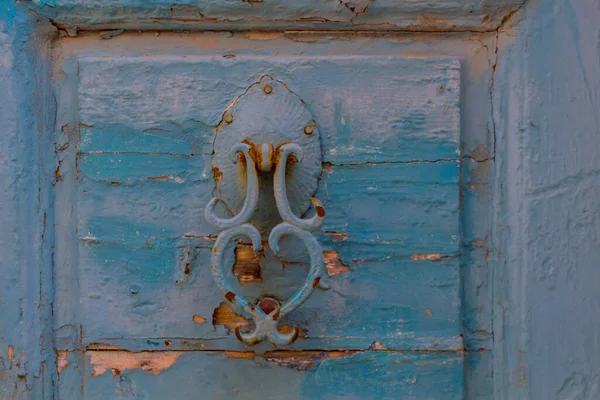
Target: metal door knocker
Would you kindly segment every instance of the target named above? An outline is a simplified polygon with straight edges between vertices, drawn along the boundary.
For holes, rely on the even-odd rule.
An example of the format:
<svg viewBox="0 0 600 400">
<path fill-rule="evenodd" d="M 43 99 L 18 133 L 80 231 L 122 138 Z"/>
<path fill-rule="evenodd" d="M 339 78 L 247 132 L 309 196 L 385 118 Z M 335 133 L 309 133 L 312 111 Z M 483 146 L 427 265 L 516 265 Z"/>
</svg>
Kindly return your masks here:
<svg viewBox="0 0 600 400">
<path fill-rule="evenodd" d="M 324 209 L 319 200 L 311 196 L 316 191 L 321 170 L 321 152 L 319 134 L 312 116 L 299 97 L 282 83 L 267 76 L 251 86 L 228 107 L 218 128 L 213 147 L 213 165 L 218 195 L 210 201 L 205 210 L 205 217 L 220 233 L 213 248 L 211 268 L 217 286 L 224 292 L 226 300 L 235 310 L 252 319 L 255 326 L 252 332 L 243 333 L 237 327 L 235 333 L 239 340 L 248 345 L 257 344 L 266 338 L 276 345 L 290 344 L 299 336 L 298 326 L 289 335 L 277 331 L 278 321 L 303 303 L 317 286 L 326 287 L 321 280 L 325 270 L 325 266 L 321 247 L 311 232 L 320 227 L 324 217 Z M 302 240 L 310 256 L 310 266 L 307 278 L 298 290 L 282 305 L 272 298 L 264 298 L 253 304 L 236 292 L 226 277 L 223 256 L 227 246 L 235 237 L 244 236 L 250 238 L 255 254 L 262 248 L 261 232 L 268 233 L 268 245 L 276 255 L 279 251 L 279 242 L 282 237 L 292 235 Z M 216 216 L 216 206 L 221 200 L 233 216 L 229 219 Z M 316 213 L 310 218 L 300 218 L 313 204 Z"/>
</svg>

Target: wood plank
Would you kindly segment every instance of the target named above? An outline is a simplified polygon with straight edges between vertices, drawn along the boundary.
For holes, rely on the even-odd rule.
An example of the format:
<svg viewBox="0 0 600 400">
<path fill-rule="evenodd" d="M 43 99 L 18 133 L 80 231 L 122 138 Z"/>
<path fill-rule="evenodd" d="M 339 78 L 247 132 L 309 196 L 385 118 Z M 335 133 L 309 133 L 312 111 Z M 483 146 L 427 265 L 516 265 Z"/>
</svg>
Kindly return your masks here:
<svg viewBox="0 0 600 400">
<path fill-rule="evenodd" d="M 338 274 L 331 277 L 332 291 L 317 292 L 301 309 L 290 315 L 284 324 L 298 324 L 307 332 L 296 348 L 367 348 L 375 342 L 392 349 L 460 349 L 459 297 L 458 230 L 458 162 L 408 163 L 330 167 L 323 178 L 320 191 L 327 213 L 321 240 Z M 212 180 L 204 176 L 206 156 L 176 156 L 165 154 L 105 154 L 80 154 L 78 199 L 79 263 L 84 343 L 107 343 L 133 349 L 145 349 L 163 345 L 165 339 L 172 342 L 171 348 L 194 348 L 210 341 L 209 348 L 242 348 L 222 323 L 214 326 L 210 322 L 223 300 L 222 294 L 216 290 L 208 267 L 213 230 L 205 226 L 202 209 L 212 194 Z M 238 288 L 253 298 L 268 293 L 286 297 L 293 293 L 306 274 L 307 262 L 303 248 L 291 242 L 280 260 L 267 253 L 263 261 L 261 285 Z M 189 266 L 189 277 L 183 271 L 184 250 L 197 254 Z M 208 322 L 200 325 L 192 321 L 195 314 Z M 95 316 L 101 314 L 110 316 L 110 325 Z M 191 345 L 175 339 L 182 337 L 195 341 Z M 228 256 L 227 264 L 234 265 L 233 250 Z"/>
<path fill-rule="evenodd" d="M 81 382 L 70 373 L 75 368 L 85 368 L 85 398 L 90 400 L 111 398 L 178 399 L 200 398 L 213 399 L 321 399 L 463 399 L 463 354 L 427 353 L 364 352 L 355 353 L 333 352 L 272 352 L 259 356 L 253 353 L 237 352 L 159 352 L 131 353 L 119 351 L 88 351 L 82 358 L 76 353 L 63 354 L 64 361 L 59 383 L 61 398 L 64 393 L 81 390 Z"/>
<path fill-rule="evenodd" d="M 522 0 L 425 0 L 421 1 L 401 0 L 320 0 L 301 0 L 291 2 L 287 0 L 274 0 L 263 6 L 258 2 L 247 2 L 214 0 L 199 2 L 191 0 L 183 0 L 175 3 L 165 0 L 129 0 L 116 3 L 110 0 L 38 0 L 29 6 L 37 12 L 44 14 L 61 26 L 95 29 L 113 28 L 165 30 L 178 29 L 210 29 L 214 30 L 259 29 L 265 30 L 300 29 L 397 30 L 416 31 L 462 31 L 466 30 L 487 31 L 497 29 L 503 17 L 522 5 Z"/>
<path fill-rule="evenodd" d="M 460 64 L 455 58 L 349 57 L 234 57 L 171 57 L 133 59 L 89 58 L 79 60 L 79 121 L 83 126 L 80 151 L 148 151 L 184 154 L 210 153 L 214 131 L 226 107 L 250 85 L 265 75 L 281 80 L 305 102 L 315 118 L 321 135 L 324 160 L 335 163 L 350 163 L 454 159 L 459 156 L 460 116 Z"/>
</svg>

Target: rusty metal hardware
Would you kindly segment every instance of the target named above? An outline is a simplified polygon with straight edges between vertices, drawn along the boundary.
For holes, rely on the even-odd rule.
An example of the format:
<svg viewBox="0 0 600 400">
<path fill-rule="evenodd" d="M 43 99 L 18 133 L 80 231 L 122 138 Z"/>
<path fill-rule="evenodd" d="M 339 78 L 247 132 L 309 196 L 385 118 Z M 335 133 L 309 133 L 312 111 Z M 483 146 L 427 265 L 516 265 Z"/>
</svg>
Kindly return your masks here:
<svg viewBox="0 0 600 400">
<path fill-rule="evenodd" d="M 206 220 L 220 232 L 213 249 L 211 268 L 217 286 L 224 292 L 226 300 L 235 310 L 252 319 L 255 326 L 251 332 L 241 332 L 237 327 L 235 336 L 246 345 L 254 345 L 266 339 L 277 345 L 291 344 L 298 336 L 299 330 L 296 326 L 291 333 L 283 334 L 277 330 L 278 321 L 306 301 L 317 286 L 328 288 L 322 280 L 325 270 L 322 248 L 311 232 L 319 228 L 324 219 L 324 209 L 320 201 L 311 196 L 316 190 L 321 168 L 320 142 L 316 124 L 301 100 L 282 83 L 269 77 L 263 77 L 229 106 L 218 129 L 214 145 L 213 170 L 218 171 L 217 188 L 219 196 L 212 199 L 205 209 Z M 244 236 L 250 239 L 255 253 L 262 249 L 262 237 L 268 234 L 268 246 L 276 255 L 279 251 L 279 241 L 285 236 L 296 236 L 303 242 L 310 256 L 310 268 L 304 283 L 289 299 L 281 304 L 275 299 L 266 297 L 252 303 L 236 292 L 225 274 L 224 253 L 228 244 L 237 237 Z M 216 206 L 221 200 L 234 215 L 230 218 L 221 218 L 216 215 Z M 297 217 L 307 211 L 311 205 L 315 208 L 315 215 L 309 218 Z M 272 173 L 272 187 L 267 183 Z M 279 215 L 274 219 L 273 207 Z"/>
</svg>

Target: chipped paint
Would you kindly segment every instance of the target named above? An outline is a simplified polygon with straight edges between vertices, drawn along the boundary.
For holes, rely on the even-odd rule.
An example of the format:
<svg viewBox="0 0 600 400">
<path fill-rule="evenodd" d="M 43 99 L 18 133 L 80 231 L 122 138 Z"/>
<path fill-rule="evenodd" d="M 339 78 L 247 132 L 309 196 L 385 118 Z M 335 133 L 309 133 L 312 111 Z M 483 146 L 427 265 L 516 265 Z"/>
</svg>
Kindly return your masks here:
<svg viewBox="0 0 600 400">
<path fill-rule="evenodd" d="M 325 262 L 327 274 L 330 276 L 338 275 L 346 272 L 349 270 L 349 266 L 342 263 L 338 252 L 333 250 L 323 250 L 323 255 Z"/>
<path fill-rule="evenodd" d="M 253 352 L 238 352 L 228 351 L 224 353 L 228 358 L 253 360 L 257 362 L 263 360 L 281 367 L 289 368 L 300 372 L 304 372 L 314 367 L 319 363 L 329 359 L 338 359 L 352 356 L 358 352 L 356 351 L 290 351 L 276 350 L 278 351 L 269 351 L 259 355 Z"/>
<path fill-rule="evenodd" d="M 437 253 L 425 254 L 418 254 L 414 253 L 416 254 L 411 254 L 411 259 L 414 260 L 419 260 L 436 261 L 441 260 L 448 259 L 451 257 L 447 256 L 441 256 L 441 255 Z"/>
<path fill-rule="evenodd" d="M 253 284 L 258 284 L 262 282 L 262 271 L 260 263 L 261 261 L 259 255 L 255 254 L 251 244 L 242 243 L 238 243 L 234 250 L 235 258 L 233 266 L 233 273 L 238 279 L 239 283 L 243 286 Z"/>
<path fill-rule="evenodd" d="M 312 368 L 319 363 L 329 359 L 336 359 L 349 357 L 356 353 L 355 351 L 302 351 L 300 352 L 286 351 L 265 352 L 264 359 L 271 363 L 298 371 L 303 372 Z"/>
<path fill-rule="evenodd" d="M 192 320 L 197 324 L 204 324 L 206 321 L 207 320 L 203 317 L 197 314 L 194 314 Z"/>
<path fill-rule="evenodd" d="M 349 239 L 353 237 L 352 236 L 341 232 L 329 231 L 325 231 L 324 233 L 328 236 L 332 238 L 334 242 L 341 242 Z"/>
<path fill-rule="evenodd" d="M 110 370 L 113 374 L 118 375 L 127 370 L 137 369 L 141 369 L 153 375 L 157 375 L 174 365 L 178 358 L 181 356 L 182 352 L 172 351 L 150 352 L 145 352 L 133 353 L 121 351 L 87 351 L 86 354 L 93 369 L 92 377 L 99 376 Z"/>
<path fill-rule="evenodd" d="M 245 328 L 249 326 L 249 321 L 245 318 L 237 314 L 230 305 L 226 302 L 222 302 L 214 311 L 212 319 L 212 324 L 215 326 L 224 326 L 228 331 L 232 332 L 239 328 Z"/>
<path fill-rule="evenodd" d="M 116 4 L 110 0 L 96 0 L 96 10 L 92 11 L 84 0 L 37 0 L 28 5 L 54 21 L 72 36 L 77 34 L 77 27 L 89 30 L 99 27 L 115 29 L 120 28 L 157 30 L 187 29 L 198 30 L 249 30 L 253 29 L 284 30 L 324 30 L 431 31 L 435 32 L 452 31 L 494 31 L 523 3 L 515 0 L 466 0 L 460 3 L 450 0 L 436 0 L 384 2 L 369 0 L 344 0 L 330 1 L 304 0 L 276 3 L 274 7 L 263 6 L 263 0 L 247 0 L 228 2 L 214 0 L 203 2 L 201 9 L 195 4 L 178 4 L 165 0 L 154 0 L 150 3 L 142 2 L 124 1 Z"/>
<path fill-rule="evenodd" d="M 58 350 L 56 356 L 57 373 L 60 377 L 61 371 L 69 365 L 67 358 L 69 351 L 67 350 Z"/>
</svg>

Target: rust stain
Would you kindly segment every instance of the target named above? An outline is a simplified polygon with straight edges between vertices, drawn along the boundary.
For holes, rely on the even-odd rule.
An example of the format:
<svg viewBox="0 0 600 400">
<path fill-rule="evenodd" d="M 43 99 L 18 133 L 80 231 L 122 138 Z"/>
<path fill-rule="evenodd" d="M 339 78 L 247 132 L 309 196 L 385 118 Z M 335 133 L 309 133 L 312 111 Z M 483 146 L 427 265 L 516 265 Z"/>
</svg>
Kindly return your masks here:
<svg viewBox="0 0 600 400">
<path fill-rule="evenodd" d="M 429 317 L 432 317 L 432 313 L 430 309 L 427 309 L 426 312 Z"/>
<path fill-rule="evenodd" d="M 273 320 L 276 321 L 279 319 L 281 309 L 279 308 L 273 316 Z"/>
<path fill-rule="evenodd" d="M 319 217 L 322 218 L 325 216 L 325 211 L 323 207 L 321 206 L 317 206 L 316 208 L 316 212 Z"/>
<path fill-rule="evenodd" d="M 213 326 L 224 326 L 227 330 L 231 332 L 238 328 L 245 327 L 249 326 L 249 321 L 245 318 L 235 313 L 235 312 L 229 304 L 223 301 L 214 311 L 212 320 Z"/>
<path fill-rule="evenodd" d="M 62 180 L 62 177 L 60 169 L 60 162 L 59 165 L 56 169 L 55 174 L 55 181 L 58 182 Z"/>
<path fill-rule="evenodd" d="M 204 324 L 206 321 L 207 320 L 203 317 L 197 314 L 194 314 L 193 317 L 193 322 L 194 322 L 198 324 Z"/>
<path fill-rule="evenodd" d="M 153 375 L 157 375 L 174 365 L 177 360 L 182 353 L 177 351 L 169 351 L 153 352 L 147 351 L 136 353 L 121 351 L 88 351 L 89 362 L 93 367 L 93 372 L 92 376 L 98 376 L 103 374 L 109 369 L 114 375 L 118 375 L 124 371 L 130 369 L 141 369 L 150 373 Z"/>
<path fill-rule="evenodd" d="M 218 167 L 214 166 L 212 168 L 213 177 L 215 181 L 215 182 L 219 182 L 223 177 L 223 174 Z"/>
<path fill-rule="evenodd" d="M 268 297 L 261 299 L 259 303 L 258 302 L 258 307 L 267 314 L 269 314 L 277 308 L 279 307 L 279 304 L 275 299 Z"/>
<path fill-rule="evenodd" d="M 226 299 L 231 302 L 234 302 L 236 298 L 236 295 L 232 292 L 230 291 L 225 294 Z"/>
<path fill-rule="evenodd" d="M 291 334 L 295 329 L 297 333 L 297 337 L 305 338 L 307 335 L 307 331 L 298 326 L 286 325 L 281 325 L 279 326 L 278 327 L 278 331 L 283 334 Z"/>
<path fill-rule="evenodd" d="M 332 238 L 333 242 L 340 242 L 352 238 L 352 236 L 340 232 L 332 231 L 325 231 L 324 233 L 328 236 Z"/>
<path fill-rule="evenodd" d="M 67 356 L 69 352 L 68 350 L 58 350 L 56 354 L 56 358 L 57 374 L 60 376 L 61 373 L 64 368 L 68 366 L 68 363 Z"/>
<path fill-rule="evenodd" d="M 262 272 L 260 263 L 260 259 L 254 252 L 251 244 L 239 243 L 235 249 L 235 261 L 233 267 L 233 274 L 237 277 L 240 284 L 244 286 L 247 285 L 261 283 L 262 281 Z"/>
<path fill-rule="evenodd" d="M 488 250 L 485 255 L 485 261 L 488 262 L 492 252 L 491 250 Z"/>
<path fill-rule="evenodd" d="M 349 266 L 342 263 L 339 257 L 339 252 L 332 250 L 323 250 L 323 255 L 326 267 L 327 273 L 330 276 L 334 276 L 343 273 L 347 272 L 349 270 Z"/>
<path fill-rule="evenodd" d="M 313 280 L 312 285 L 312 287 L 315 288 L 319 283 L 321 279 L 321 277 L 317 277 Z"/>
</svg>

